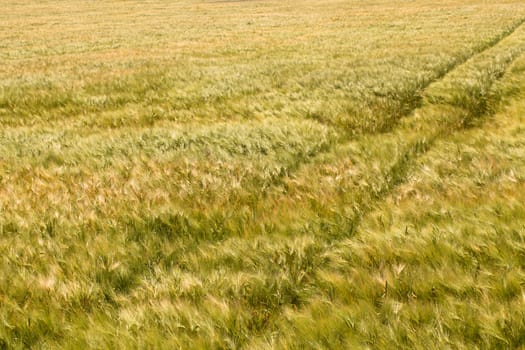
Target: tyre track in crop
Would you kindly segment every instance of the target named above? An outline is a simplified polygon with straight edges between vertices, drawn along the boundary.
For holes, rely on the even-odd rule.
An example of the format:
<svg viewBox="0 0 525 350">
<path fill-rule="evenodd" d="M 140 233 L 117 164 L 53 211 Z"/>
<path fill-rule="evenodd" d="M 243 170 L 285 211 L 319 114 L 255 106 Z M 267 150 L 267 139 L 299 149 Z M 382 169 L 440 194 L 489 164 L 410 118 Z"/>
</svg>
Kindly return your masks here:
<svg viewBox="0 0 525 350">
<path fill-rule="evenodd" d="M 315 276 L 326 264 L 322 256 L 335 251 L 344 239 L 359 233 L 360 224 L 389 194 L 406 181 L 418 158 L 430 150 L 434 143 L 468 127 L 476 120 L 491 112 L 493 95 L 483 95 L 481 100 L 469 106 L 461 104 L 461 96 L 470 96 L 470 90 L 456 83 L 468 79 L 473 72 L 481 72 L 479 89 L 484 91 L 490 89 L 517 57 L 525 51 L 525 31 L 518 27 L 489 47 L 475 55 L 428 86 L 421 99 L 421 106 L 413 110 L 414 118 L 403 118 L 397 127 L 388 132 L 371 135 L 364 135 L 347 143 L 358 143 L 365 138 L 372 138 L 375 142 L 384 143 L 384 138 L 391 137 L 401 143 L 396 158 L 381 172 L 377 187 L 361 186 L 350 188 L 352 196 L 343 198 L 347 205 L 354 205 L 358 209 L 336 228 L 337 235 L 325 234 L 323 225 L 316 222 L 312 224 L 307 232 L 314 240 L 307 248 L 312 250 L 307 271 L 302 275 L 303 265 L 294 254 L 281 266 L 275 268 L 286 270 L 288 265 L 299 265 L 297 275 L 302 277 L 291 287 L 285 278 L 281 283 L 274 281 L 275 276 L 267 274 L 260 288 L 267 288 L 274 297 L 259 304 L 255 295 L 260 289 L 247 289 L 239 296 L 227 289 L 225 295 L 233 294 L 247 308 L 253 312 L 257 324 L 253 327 L 247 326 L 235 340 L 237 346 L 250 348 L 250 341 L 277 327 L 279 321 L 283 319 L 282 309 L 289 306 L 293 307 L 293 313 L 301 314 L 308 308 L 310 296 L 327 292 L 315 283 Z M 166 266 L 185 266 L 188 272 L 198 276 L 203 272 L 184 261 L 190 255 L 194 261 L 207 261 L 203 266 L 210 266 L 225 273 L 224 257 L 220 252 L 232 243 L 227 240 L 241 233 L 232 231 L 228 227 L 234 218 L 222 216 L 214 223 L 220 233 L 210 235 L 207 228 L 203 227 L 204 235 L 200 241 L 186 246 L 184 257 L 163 256 L 158 262 Z M 304 230 L 291 229 L 284 231 L 269 232 L 266 238 L 259 230 L 254 231 L 262 242 L 282 240 L 283 244 L 276 247 L 270 246 L 259 258 L 272 252 L 277 258 L 293 249 L 292 240 L 300 237 Z M 150 230 L 156 230 L 170 236 L 187 229 L 188 242 L 193 235 L 191 225 L 185 220 L 177 220 L 173 223 L 153 218 L 151 224 L 152 228 L 139 227 L 137 231 L 144 233 Z M 449 100 L 437 97 L 441 86 L 456 88 L 457 95 Z M 244 254 L 242 250 L 237 252 L 239 264 L 234 264 L 233 271 L 250 271 L 250 267 L 242 263 Z M 300 166 L 300 175 L 308 177 L 310 173 L 307 164 L 318 165 L 310 159 Z M 298 301 L 293 298 L 287 299 L 288 291 L 303 293 L 308 297 Z M 241 239 L 243 249 L 250 250 L 254 249 L 248 242 L 254 238 L 253 234 Z M 510 44 L 501 42 L 519 30 L 517 40 L 510 40 Z M 506 56 L 496 69 L 493 64 L 502 55 Z M 284 175 L 275 179 L 271 187 L 277 187 L 277 183 L 283 179 Z M 219 254 L 205 255 L 212 248 Z M 142 275 L 146 271 L 138 270 L 136 275 Z M 254 261 L 253 266 L 259 266 Z"/>
<path fill-rule="evenodd" d="M 499 43 L 519 29 L 521 25 L 492 46 L 482 51 L 443 77 L 442 81 L 436 81 L 435 84 L 445 84 L 449 79 L 453 82 L 462 81 L 453 77 L 459 72 L 460 78 L 462 71 L 469 72 L 477 70 L 478 65 L 488 69 L 480 71 L 489 77 L 484 83 L 484 88 L 491 90 L 492 94 L 484 97 L 475 104 L 467 106 L 456 103 L 457 99 L 449 101 L 435 100 L 433 94 L 439 88 L 434 85 L 429 86 L 429 90 L 425 92 L 422 106 L 413 111 L 419 118 L 401 124 L 399 133 L 422 129 L 422 135 L 411 140 L 388 170 L 383 177 L 383 186 L 373 191 L 368 191 L 365 187 L 354 198 L 363 198 L 358 202 L 359 210 L 354 217 L 349 218 L 351 230 L 350 235 L 359 234 L 359 224 L 399 186 L 406 181 L 414 165 L 419 158 L 432 148 L 435 143 L 467 128 L 474 122 L 492 114 L 492 108 L 498 97 L 498 91 L 493 89 L 494 83 L 501 79 L 513 62 L 525 52 L 525 44 L 520 44 L 503 49 L 507 57 L 495 72 L 487 68 L 493 66 L 493 60 L 500 56 L 500 52 L 488 53 L 493 48 L 497 49 Z M 322 232 L 318 232 L 322 241 L 320 245 L 326 248 L 316 253 L 320 255 L 337 248 L 341 241 L 348 237 L 348 235 L 339 236 L 334 239 L 324 236 Z M 280 311 L 285 305 L 281 305 L 277 309 L 271 310 L 274 316 L 265 329 L 275 328 L 281 318 Z M 314 294 L 325 293 L 313 284 L 304 282 L 303 288 L 308 289 Z M 301 314 L 306 308 L 309 303 L 307 299 L 303 304 L 295 305 L 294 314 Z M 310 274 L 312 276 L 323 267 L 322 258 L 314 259 L 320 263 Z M 525 30 L 520 30 L 518 41 L 525 42 Z M 469 94 L 469 89 L 464 89 L 458 92 L 465 95 Z M 446 113 L 438 109 L 436 112 L 436 107 L 442 107 Z M 437 125 L 430 123 L 437 118 Z M 240 345 L 249 347 L 250 342 Z M 378 143 L 383 135 L 378 134 Z M 461 78 L 465 79 L 471 77 L 467 75 Z M 488 55 L 489 61 L 483 60 Z M 452 110 L 446 110 L 448 106 Z M 455 113 L 452 117 L 449 113 Z"/>
<path fill-rule="evenodd" d="M 482 98 L 475 104 L 470 106 L 457 103 L 462 99 L 453 99 L 448 101 L 441 99 L 435 99 L 432 93 L 439 92 L 439 86 L 430 86 L 424 96 L 425 104 L 413 112 L 419 115 L 418 120 L 402 123 L 400 128 L 408 132 L 421 125 L 423 135 L 412 140 L 398 158 L 384 175 L 384 185 L 376 191 L 368 192 L 364 189 L 357 197 L 365 197 L 359 204 L 361 208 L 360 213 L 351 219 L 353 229 L 352 234 L 359 234 L 359 224 L 392 193 L 395 189 L 406 181 L 416 161 L 433 147 L 435 143 L 469 128 L 476 120 L 482 122 L 484 118 L 489 116 L 496 112 L 492 109 L 498 102 L 500 91 L 493 85 L 504 76 L 508 69 L 517 58 L 525 54 L 525 44 L 504 48 L 505 59 L 495 72 L 488 68 L 493 66 L 493 60 L 484 61 L 486 55 L 495 60 L 501 56 L 499 51 L 492 54 L 488 52 L 491 48 L 497 49 L 497 44 L 474 56 L 463 65 L 459 66 L 444 77 L 442 82 L 438 80 L 437 84 L 445 84 L 448 80 L 458 82 L 462 80 L 454 77 L 459 71 L 459 76 L 466 80 L 472 76 L 461 76 L 462 71 L 469 72 L 476 71 L 478 67 L 486 67 L 481 72 L 490 77 L 484 83 L 484 88 L 491 90 L 491 94 Z M 328 239 L 324 241 L 325 249 L 317 253 L 326 254 L 330 251 L 335 251 L 346 237 L 342 236 L 335 240 Z M 296 319 L 306 310 L 309 303 L 307 301 L 287 314 L 287 319 Z M 327 292 L 317 287 L 313 284 L 305 284 L 303 288 L 310 288 L 310 294 L 322 294 Z M 517 41 L 525 42 L 525 29 L 518 27 L 513 32 L 519 31 Z M 282 316 L 277 315 L 267 329 L 275 328 Z M 320 262 L 315 271 L 322 269 L 324 264 L 320 258 L 316 260 Z M 424 125 L 433 121 L 437 117 L 438 123 L 430 126 Z M 469 89 L 464 89 L 459 92 L 465 95 L 469 94 Z M 445 111 L 436 111 L 436 107 L 442 107 Z M 457 113 L 451 117 L 450 113 Z M 478 58 L 482 61 L 478 63 Z"/>
</svg>

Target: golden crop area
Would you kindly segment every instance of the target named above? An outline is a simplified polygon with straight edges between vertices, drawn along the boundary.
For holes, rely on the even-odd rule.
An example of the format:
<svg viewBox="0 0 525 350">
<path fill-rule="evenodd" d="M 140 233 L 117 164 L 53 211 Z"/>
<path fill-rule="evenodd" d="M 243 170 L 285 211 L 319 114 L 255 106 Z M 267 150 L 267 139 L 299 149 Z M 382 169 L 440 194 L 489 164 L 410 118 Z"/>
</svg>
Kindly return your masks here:
<svg viewBox="0 0 525 350">
<path fill-rule="evenodd" d="M 525 3 L 521 0 L 484 1 L 478 0 L 244 0 L 53 1 L 5 0 L 0 4 L 0 349 L 179 349 L 525 349 Z"/>
</svg>

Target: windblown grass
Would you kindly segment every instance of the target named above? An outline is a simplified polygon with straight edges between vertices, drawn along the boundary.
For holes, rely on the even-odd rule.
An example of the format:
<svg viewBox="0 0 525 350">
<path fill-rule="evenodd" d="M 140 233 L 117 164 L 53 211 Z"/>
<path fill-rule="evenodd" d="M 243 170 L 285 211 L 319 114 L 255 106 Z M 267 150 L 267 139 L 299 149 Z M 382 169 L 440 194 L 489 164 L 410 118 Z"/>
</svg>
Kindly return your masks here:
<svg viewBox="0 0 525 350">
<path fill-rule="evenodd" d="M 292 3 L 279 1 L 229 2 L 148 1 L 43 3 L 8 1 L 0 15 L 0 274 L 0 348 L 378 348 L 515 348 L 525 345 L 522 239 L 525 225 L 523 118 L 525 111 L 525 5 L 513 0 L 491 3 L 466 0 L 429 3 L 422 1 L 304 1 Z"/>
</svg>

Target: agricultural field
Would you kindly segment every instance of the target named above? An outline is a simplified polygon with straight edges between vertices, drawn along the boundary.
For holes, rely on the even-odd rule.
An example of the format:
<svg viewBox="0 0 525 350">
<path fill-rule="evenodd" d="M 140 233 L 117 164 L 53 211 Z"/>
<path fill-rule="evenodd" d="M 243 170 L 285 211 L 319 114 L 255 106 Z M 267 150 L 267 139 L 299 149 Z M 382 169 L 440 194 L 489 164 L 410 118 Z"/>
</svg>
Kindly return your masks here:
<svg viewBox="0 0 525 350">
<path fill-rule="evenodd" d="M 0 12 L 0 349 L 476 349 L 525 349 L 525 2 L 519 0 L 486 1 L 476 0 L 244 0 L 53 1 L 3 0 Z"/>
</svg>

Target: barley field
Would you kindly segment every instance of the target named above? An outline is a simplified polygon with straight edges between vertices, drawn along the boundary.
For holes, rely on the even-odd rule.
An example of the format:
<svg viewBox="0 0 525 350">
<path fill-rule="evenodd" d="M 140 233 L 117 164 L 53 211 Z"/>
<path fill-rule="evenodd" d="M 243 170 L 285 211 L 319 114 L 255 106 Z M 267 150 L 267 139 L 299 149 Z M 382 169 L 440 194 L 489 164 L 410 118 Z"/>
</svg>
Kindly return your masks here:
<svg viewBox="0 0 525 350">
<path fill-rule="evenodd" d="M 57 1 L 3 0 L 0 11 L 0 349 L 525 349 L 525 3 L 521 0 L 323 0 L 157 0 Z"/>
</svg>

